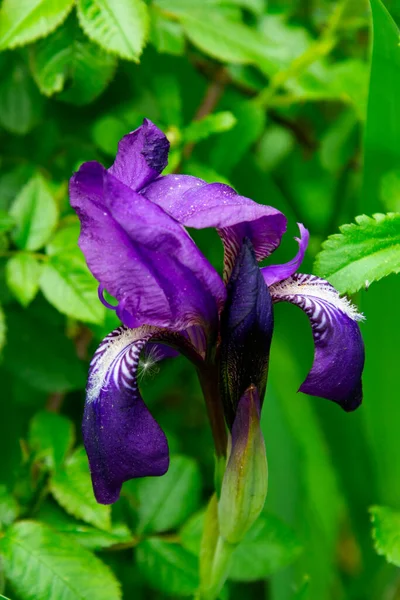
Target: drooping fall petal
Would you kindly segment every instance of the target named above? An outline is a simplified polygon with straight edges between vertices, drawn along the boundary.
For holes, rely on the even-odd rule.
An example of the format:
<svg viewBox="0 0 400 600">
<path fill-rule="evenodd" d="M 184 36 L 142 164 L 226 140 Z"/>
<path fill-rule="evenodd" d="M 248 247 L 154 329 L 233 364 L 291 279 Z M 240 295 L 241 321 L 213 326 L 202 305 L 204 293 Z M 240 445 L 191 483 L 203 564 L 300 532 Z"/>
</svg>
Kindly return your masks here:
<svg viewBox="0 0 400 600">
<path fill-rule="evenodd" d="M 103 504 L 110 504 L 118 499 L 123 482 L 133 478 L 154 475 L 161 475 L 167 471 L 169 463 L 168 445 L 164 434 L 144 404 L 138 389 L 137 374 L 140 352 L 152 335 L 146 328 L 131 330 L 122 327 L 117 329 L 104 339 L 94 356 L 90 367 L 83 423 L 83 438 L 89 461 L 94 491 L 97 501 Z"/>
<path fill-rule="evenodd" d="M 95 495 L 98 502 L 105 504 L 113 503 L 118 499 L 123 482 L 136 477 L 163 475 L 168 468 L 169 461 L 168 444 L 163 432 L 148 410 L 141 397 L 138 386 L 138 373 L 139 359 L 143 351 L 148 350 L 141 367 L 146 369 L 149 361 L 157 361 L 172 355 L 165 350 L 172 348 L 178 349 L 190 359 L 197 363 L 202 360 L 196 349 L 185 336 L 153 327 L 143 327 L 136 329 L 119 327 L 108 335 L 101 343 L 92 360 L 89 373 L 83 423 L 83 438 L 89 461 Z"/>
<path fill-rule="evenodd" d="M 313 367 L 299 390 L 305 393 L 326 398 L 338 403 L 345 411 L 355 410 L 362 403 L 362 391 L 361 376 L 364 364 L 364 347 L 358 323 L 363 318 L 349 301 L 340 297 L 338 292 L 327 281 L 311 275 L 296 274 L 284 281 L 270 287 L 270 292 L 274 303 L 287 301 L 300 307 L 307 315 L 311 323 L 315 347 Z"/>
</svg>

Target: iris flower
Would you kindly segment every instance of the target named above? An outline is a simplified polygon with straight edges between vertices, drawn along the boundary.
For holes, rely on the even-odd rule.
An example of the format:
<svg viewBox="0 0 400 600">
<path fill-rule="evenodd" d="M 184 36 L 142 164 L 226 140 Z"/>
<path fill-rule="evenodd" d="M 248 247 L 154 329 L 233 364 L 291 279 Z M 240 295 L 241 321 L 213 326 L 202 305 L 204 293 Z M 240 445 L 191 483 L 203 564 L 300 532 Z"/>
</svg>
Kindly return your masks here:
<svg viewBox="0 0 400 600">
<path fill-rule="evenodd" d="M 143 125 L 122 139 L 113 165 L 108 170 L 97 162 L 85 162 L 70 180 L 70 201 L 81 221 L 80 245 L 90 270 L 99 283 L 99 296 L 103 303 L 116 312 L 122 324 L 102 341 L 90 364 L 83 424 L 83 435 L 90 466 L 95 496 L 100 503 L 109 504 L 118 499 L 123 482 L 136 477 L 163 475 L 168 468 L 169 456 L 166 437 L 146 406 L 139 392 L 137 374 L 141 353 L 155 347 L 159 359 L 180 352 L 195 364 L 205 397 L 217 454 L 223 456 L 226 452 L 226 427 L 232 431 L 240 403 L 249 388 L 256 389 L 260 399 L 264 397 L 273 325 L 274 304 L 285 301 L 300 307 L 309 317 L 315 345 L 314 363 L 299 391 L 332 400 L 349 412 L 361 403 L 361 376 L 364 360 L 364 348 L 357 321 L 361 318 L 354 307 L 326 281 L 311 275 L 297 273 L 308 244 L 309 232 L 300 224 L 299 250 L 294 259 L 285 264 L 259 267 L 258 262 L 270 256 L 279 245 L 286 228 L 286 217 L 274 208 L 259 204 L 238 194 L 226 184 L 210 183 L 189 175 L 160 175 L 167 164 L 169 143 L 165 135 L 149 120 L 144 120 Z M 216 228 L 224 246 L 224 270 L 222 278 L 200 251 L 186 229 Z M 104 298 L 105 290 L 116 299 L 117 305 L 112 307 Z"/>
</svg>

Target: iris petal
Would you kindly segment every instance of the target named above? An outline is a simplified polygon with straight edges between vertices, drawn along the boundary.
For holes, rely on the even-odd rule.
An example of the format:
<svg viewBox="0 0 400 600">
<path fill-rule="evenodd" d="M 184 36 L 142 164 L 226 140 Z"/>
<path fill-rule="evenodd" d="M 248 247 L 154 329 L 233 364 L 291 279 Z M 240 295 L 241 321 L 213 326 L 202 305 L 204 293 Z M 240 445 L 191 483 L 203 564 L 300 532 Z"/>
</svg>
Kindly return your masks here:
<svg viewBox="0 0 400 600">
<path fill-rule="evenodd" d="M 163 475 L 168 468 L 169 461 L 168 444 L 163 432 L 148 410 L 141 397 L 138 387 L 138 366 L 141 353 L 146 352 L 141 364 L 144 370 L 151 368 L 151 363 L 176 355 L 176 348 L 198 366 L 202 362 L 202 358 L 192 344 L 184 335 L 153 327 L 143 327 L 136 329 L 119 327 L 107 336 L 100 345 L 93 358 L 90 366 L 83 423 L 83 438 L 89 461 L 94 491 L 97 501 L 103 504 L 110 504 L 118 499 L 123 482 L 136 477 Z"/>
<path fill-rule="evenodd" d="M 281 212 L 269 206 L 259 204 L 250 199 L 240 195 L 233 189 L 227 185 L 219 183 L 206 184 L 203 180 L 188 175 L 168 175 L 159 178 L 153 182 L 142 191 L 151 201 L 163 207 L 166 212 L 185 226 L 200 229 L 211 227 L 216 227 L 222 239 L 225 252 L 224 279 L 228 279 L 242 244 L 243 239 L 247 237 L 253 245 L 258 262 L 270 255 L 279 245 L 286 228 L 286 218 Z"/>
<path fill-rule="evenodd" d="M 273 331 L 273 313 L 271 296 L 268 289 L 263 280 L 253 249 L 249 240 L 245 239 L 237 259 L 227 287 L 228 292 L 227 299 L 221 318 L 221 343 L 220 347 L 221 373 L 221 390 L 226 420 L 230 429 L 233 424 L 239 400 L 250 385 L 256 385 L 263 400 L 267 379 L 270 347 Z"/>
<path fill-rule="evenodd" d="M 115 161 L 109 170 L 110 173 L 133 190 L 137 191 L 157 177 L 167 165 L 168 161 L 169 142 L 164 133 L 160 130 L 148 119 L 144 119 L 142 126 L 122 138 L 118 145 L 118 150 Z"/>
<path fill-rule="evenodd" d="M 104 339 L 93 358 L 90 368 L 83 424 L 83 438 L 89 461 L 94 491 L 97 501 L 103 504 L 110 504 L 118 499 L 123 482 L 136 477 L 164 474 L 168 470 L 169 460 L 168 444 L 164 434 L 146 407 L 139 393 L 136 375 L 140 353 L 153 334 L 144 328 L 131 331 L 121 326 Z"/>
<path fill-rule="evenodd" d="M 364 363 L 364 347 L 358 323 L 363 318 L 346 299 L 340 297 L 337 291 L 326 281 L 311 275 L 297 274 L 282 282 L 271 286 L 270 292 L 274 302 L 288 301 L 300 307 L 307 315 L 311 323 L 315 346 L 314 365 L 298 391 L 336 401 L 345 411 L 352 411 L 362 403 L 362 388 L 361 379 Z"/>
<path fill-rule="evenodd" d="M 300 238 L 295 238 L 299 245 L 299 250 L 295 257 L 290 261 L 284 264 L 273 265 L 269 265 L 261 269 L 264 279 L 268 286 L 272 285 L 294 275 L 300 266 L 304 258 L 305 252 L 307 248 L 309 239 L 309 232 L 301 223 L 297 223 L 300 231 Z"/>
<path fill-rule="evenodd" d="M 115 178 L 98 163 L 85 163 L 71 180 L 70 188 L 71 203 L 81 220 L 80 246 L 84 254 L 90 270 L 102 286 L 118 301 L 117 314 L 125 325 L 135 328 L 145 324 L 181 330 L 193 324 L 215 323 L 225 298 L 225 288 L 221 279 L 215 270 L 200 252 L 184 228 L 166 213 L 163 209 L 129 188 Z"/>
</svg>

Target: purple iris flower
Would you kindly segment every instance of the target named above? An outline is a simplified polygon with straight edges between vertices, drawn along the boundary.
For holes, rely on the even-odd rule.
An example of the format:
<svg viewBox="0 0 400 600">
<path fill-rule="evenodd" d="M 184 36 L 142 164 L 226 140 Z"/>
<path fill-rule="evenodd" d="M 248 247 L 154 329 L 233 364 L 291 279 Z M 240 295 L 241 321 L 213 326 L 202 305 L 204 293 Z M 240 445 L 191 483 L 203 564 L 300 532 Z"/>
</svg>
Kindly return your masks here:
<svg viewBox="0 0 400 600">
<path fill-rule="evenodd" d="M 314 364 L 300 391 L 335 401 L 347 411 L 354 410 L 361 402 L 361 376 L 364 360 L 364 348 L 357 321 L 361 318 L 354 307 L 327 282 L 312 275 L 297 274 L 308 243 L 308 231 L 300 224 L 299 252 L 293 260 L 285 264 L 259 267 L 258 262 L 270 256 L 279 245 L 286 228 L 286 217 L 274 208 L 258 204 L 220 183 L 209 184 L 198 178 L 186 175 L 159 175 L 167 164 L 169 144 L 164 134 L 148 120 L 120 141 L 115 163 L 108 170 L 96 162 L 84 163 L 70 181 L 70 200 L 81 221 L 80 245 L 90 270 L 98 281 L 100 299 L 115 311 L 123 324 L 102 341 L 90 365 L 83 426 L 83 437 L 89 460 L 95 494 L 98 501 L 107 504 L 118 500 L 123 481 L 138 477 L 164 474 L 168 468 L 169 456 L 166 437 L 144 404 L 138 388 L 137 372 L 141 354 L 150 348 L 160 359 L 179 351 L 195 364 L 203 388 L 218 455 L 226 452 L 225 422 L 232 429 L 239 403 L 249 386 L 256 386 L 260 399 L 264 396 L 273 326 L 273 305 L 285 300 L 302 308 L 310 320 L 315 344 Z M 222 279 L 196 246 L 185 227 L 198 229 L 216 227 L 224 247 L 224 273 Z M 115 298 L 118 306 L 112 307 L 103 298 L 104 289 Z"/>
</svg>

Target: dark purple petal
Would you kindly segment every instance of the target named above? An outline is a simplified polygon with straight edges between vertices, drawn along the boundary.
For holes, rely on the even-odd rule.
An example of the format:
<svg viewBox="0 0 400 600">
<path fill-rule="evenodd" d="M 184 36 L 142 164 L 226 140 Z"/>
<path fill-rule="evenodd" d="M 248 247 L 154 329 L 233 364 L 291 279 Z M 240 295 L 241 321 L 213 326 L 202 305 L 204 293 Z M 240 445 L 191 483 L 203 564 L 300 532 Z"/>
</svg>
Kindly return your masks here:
<svg viewBox="0 0 400 600">
<path fill-rule="evenodd" d="M 134 192 L 111 175 L 99 163 L 85 163 L 70 181 L 70 201 L 81 221 L 81 233 L 79 243 L 91 271 L 101 285 L 119 302 L 117 313 L 123 323 L 132 328 L 145 324 L 182 330 L 193 324 L 215 324 L 224 301 L 226 292 L 222 281 L 217 273 L 200 252 L 186 231 L 161 208 L 143 196 Z"/>
<path fill-rule="evenodd" d="M 225 280 L 229 276 L 243 240 L 246 236 L 251 241 L 258 261 L 268 257 L 279 245 L 286 228 L 286 218 L 281 212 L 269 206 L 259 204 L 248 198 L 239 195 L 229 186 L 219 183 L 206 184 L 203 180 L 188 175 L 168 175 L 159 178 L 141 192 L 153 202 L 163 207 L 165 211 L 185 226 L 200 229 L 211 227 L 216 227 L 223 241 L 225 252 Z"/>
<path fill-rule="evenodd" d="M 176 355 L 176 348 L 198 366 L 204 361 L 187 337 L 178 333 L 152 327 L 142 327 L 138 329 L 119 327 L 104 339 L 95 354 L 90 365 L 83 425 L 83 438 L 89 461 L 94 491 L 97 501 L 103 504 L 110 504 L 118 499 L 123 482 L 133 478 L 154 475 L 161 475 L 166 472 L 169 462 L 168 445 L 164 434 L 144 404 L 138 388 L 138 366 L 144 375 L 157 361 Z"/>
<path fill-rule="evenodd" d="M 268 286 L 272 285 L 290 277 L 296 273 L 302 262 L 308 245 L 309 237 L 309 232 L 302 224 L 298 223 L 298 225 L 300 232 L 300 238 L 294 238 L 299 244 L 299 250 L 295 257 L 290 261 L 284 264 L 273 265 L 269 265 L 261 269 L 264 279 Z"/>
<path fill-rule="evenodd" d="M 157 177 L 167 165 L 168 161 L 169 142 L 164 133 L 160 130 L 148 119 L 144 119 L 143 125 L 134 131 L 123 137 L 118 146 L 118 150 L 115 161 L 108 171 L 122 182 L 134 190 L 137 191 Z"/>
<path fill-rule="evenodd" d="M 225 417 L 229 427 L 233 424 L 239 400 L 250 385 L 255 385 L 260 392 L 260 398 L 264 397 L 268 371 L 269 353 L 273 330 L 273 320 L 272 301 L 268 288 L 265 284 L 252 247 L 250 241 L 246 238 L 243 243 L 227 287 L 227 299 L 221 318 L 221 344 L 220 348 L 221 362 L 221 390 L 225 413 Z"/>
<path fill-rule="evenodd" d="M 360 405 L 362 400 L 362 388 L 361 379 L 364 363 L 364 346 L 358 324 L 362 317 L 348 300 L 341 298 L 335 288 L 326 281 L 311 275 L 298 274 L 269 288 L 274 302 L 288 301 L 302 308 L 309 318 L 311 323 L 315 346 L 314 362 L 311 370 L 299 391 L 335 401 L 346 411 L 352 411 Z"/>
<path fill-rule="evenodd" d="M 90 367 L 83 423 L 83 436 L 85 448 L 88 455 L 94 491 L 97 501 L 103 504 L 110 504 L 118 499 L 123 482 L 138 477 L 163 475 L 167 470 L 169 463 L 168 445 L 164 434 L 146 407 L 139 393 L 136 374 L 141 351 L 153 334 L 148 329 L 130 330 L 120 327 L 104 339 L 93 358 Z"/>
</svg>

